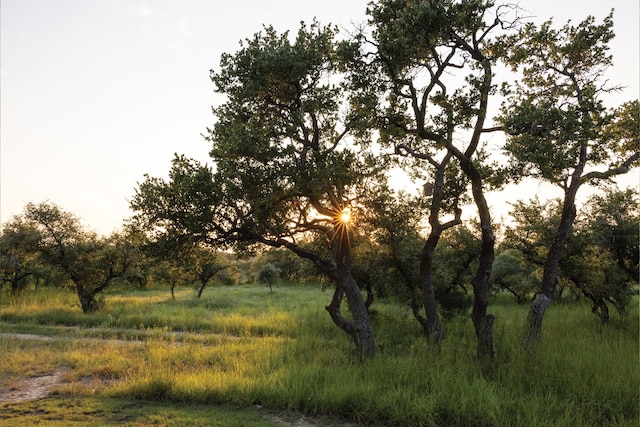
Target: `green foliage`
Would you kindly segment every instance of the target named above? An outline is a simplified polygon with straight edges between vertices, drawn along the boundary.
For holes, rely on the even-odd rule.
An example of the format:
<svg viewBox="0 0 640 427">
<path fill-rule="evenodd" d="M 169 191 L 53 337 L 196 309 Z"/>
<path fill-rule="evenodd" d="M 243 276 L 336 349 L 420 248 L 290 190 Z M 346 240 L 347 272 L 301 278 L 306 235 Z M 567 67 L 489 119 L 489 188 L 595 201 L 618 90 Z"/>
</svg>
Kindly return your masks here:
<svg viewBox="0 0 640 427">
<path fill-rule="evenodd" d="M 273 285 L 277 283 L 279 275 L 280 275 L 280 271 L 277 267 L 272 264 L 265 264 L 260 270 L 258 277 L 258 281 L 268 285 L 272 294 L 273 292 Z"/>
<path fill-rule="evenodd" d="M 537 270 L 535 264 L 529 263 L 521 252 L 515 249 L 506 249 L 501 251 L 497 254 L 493 264 L 491 281 L 494 288 L 507 291 L 513 295 L 519 304 L 525 302 L 527 296 L 534 293 L 539 287 L 539 281 L 535 276 Z"/>
<path fill-rule="evenodd" d="M 421 306 L 419 294 L 419 269 L 420 255 L 424 240 L 420 234 L 422 227 L 422 220 L 426 206 L 423 198 L 411 196 L 405 193 L 394 195 L 380 189 L 377 193 L 377 197 L 371 200 L 368 207 L 371 211 L 372 225 L 374 229 L 370 235 L 375 239 L 367 243 L 362 243 L 355 247 L 354 266 L 360 278 L 364 276 L 380 296 L 394 295 L 398 296 L 410 307 L 417 309 Z"/>
<path fill-rule="evenodd" d="M 165 256 L 169 253 L 178 253 L 183 250 L 191 248 L 197 241 L 213 245 L 222 245 L 225 241 L 215 240 L 217 233 L 227 224 L 223 221 L 227 216 L 226 212 L 220 204 L 221 197 L 213 179 L 213 173 L 207 165 L 176 155 L 173 160 L 168 182 L 162 179 L 145 176 L 145 181 L 139 185 L 130 203 L 131 209 L 136 213 L 131 220 L 132 225 L 141 230 L 152 244 L 150 248 L 152 251 L 151 255 Z"/>
<path fill-rule="evenodd" d="M 28 248 L 30 258 L 37 258 L 39 263 L 47 265 L 48 269 L 37 268 L 31 274 L 39 276 L 44 272 L 62 273 L 73 283 L 84 312 L 88 313 L 99 310 L 102 304 L 96 296 L 114 281 L 122 277 L 136 262 L 137 253 L 134 247 L 135 243 L 126 236 L 115 233 L 109 237 L 100 237 L 96 233 L 84 230 L 77 217 L 54 204 L 44 202 L 39 204 L 30 203 L 25 206 L 24 213 L 14 219 L 14 225 L 22 227 L 23 231 L 18 235 L 25 256 L 24 248 Z"/>
<path fill-rule="evenodd" d="M 604 194 L 596 194 L 591 197 L 588 203 L 587 212 L 584 217 L 584 226 L 593 243 L 612 252 L 616 259 L 619 266 L 633 279 L 638 280 L 639 235 L 640 211 L 638 190 L 633 189 L 619 190 L 607 188 Z"/>
<path fill-rule="evenodd" d="M 42 263 L 37 250 L 37 245 L 40 235 L 36 229 L 25 222 L 21 217 L 17 216 L 4 224 L 0 236 L 0 290 L 5 283 L 10 284 L 11 290 L 11 295 L 15 297 L 21 293 L 25 289 L 28 284 L 28 279 L 42 271 Z"/>
<path fill-rule="evenodd" d="M 371 233 L 375 240 L 358 244 L 354 250 L 354 273 L 360 284 L 369 284 L 379 296 L 395 296 L 416 311 L 422 310 L 420 279 L 420 263 L 425 240 L 423 236 L 423 217 L 426 203 L 423 197 L 413 197 L 401 194 L 395 198 L 385 198 L 381 192 L 379 198 L 371 205 L 376 214 L 372 216 L 375 231 Z M 445 232 L 435 252 L 433 272 L 435 294 L 442 314 L 449 317 L 466 312 L 471 303 L 468 289 L 479 252 L 479 242 L 475 233 L 465 227 L 456 227 Z"/>
<path fill-rule="evenodd" d="M 233 55 L 223 55 L 219 72 L 210 75 L 218 91 L 227 95 L 229 101 L 213 110 L 218 119 L 208 138 L 212 145 L 211 155 L 217 166 L 216 179 L 221 181 L 227 204 L 242 207 L 241 228 L 238 232 L 240 240 L 248 242 L 264 239 L 275 244 L 282 237 L 310 232 L 322 235 L 330 234 L 333 220 L 352 198 L 363 196 L 367 177 L 375 178 L 376 170 L 368 153 L 361 153 L 342 142 L 352 127 L 338 113 L 345 102 L 343 89 L 336 74 L 337 60 L 334 43 L 335 29 L 314 23 L 308 27 L 303 25 L 292 42 L 287 33 L 279 35 L 270 26 L 243 43 L 241 49 Z"/>
<path fill-rule="evenodd" d="M 279 270 L 279 279 L 292 282 L 313 281 L 317 279 L 317 274 L 310 274 L 312 265 L 290 251 L 284 249 L 274 248 L 270 248 L 269 250 L 253 258 L 251 268 L 254 280 L 257 280 L 260 272 L 265 265 L 270 264 Z"/>
<path fill-rule="evenodd" d="M 560 277 L 592 302 L 592 309 L 604 322 L 608 321 L 608 304 L 613 305 L 621 314 L 625 313 L 638 280 L 638 228 L 640 223 L 637 191 L 630 189 L 621 191 L 604 187 L 604 194 L 596 194 L 588 202 L 584 211 L 575 222 L 573 232 L 560 259 Z M 506 281 L 520 283 L 525 294 L 531 290 L 531 275 L 544 264 L 547 250 L 555 234 L 560 215 L 560 205 L 558 201 L 544 205 L 536 199 L 526 204 L 522 202 L 515 203 L 512 215 L 515 220 L 515 226 L 506 228 L 504 246 L 507 250 L 496 258 L 494 269 L 494 282 L 506 288 L 501 282 Z M 521 264 L 526 259 L 526 266 Z"/>
<path fill-rule="evenodd" d="M 434 276 L 436 297 L 441 306 L 444 317 L 452 317 L 457 314 L 464 313 L 472 306 L 472 298 L 469 292 L 471 281 L 477 266 L 477 262 L 480 251 L 480 242 L 474 231 L 464 226 L 459 226 L 447 230 L 443 235 L 434 255 Z"/>
<path fill-rule="evenodd" d="M 605 130 L 605 137 L 618 149 L 614 149 L 614 153 L 622 156 L 626 153 L 637 151 L 638 146 L 640 139 L 640 100 L 633 100 L 623 104 L 613 112 L 613 118 Z"/>
<path fill-rule="evenodd" d="M 512 168 L 515 177 L 532 176 L 563 186 L 576 169 L 581 175 L 586 164 L 597 166 L 610 163 L 612 169 L 626 162 L 637 165 L 638 141 L 637 113 L 637 101 L 630 102 L 613 111 L 607 111 L 601 99 L 602 94 L 614 89 L 606 86 L 605 72 L 612 62 L 608 43 L 614 38 L 612 13 L 598 26 L 592 16 L 575 26 L 568 23 L 556 30 L 551 19 L 538 27 L 528 23 L 518 34 L 503 38 L 502 46 L 509 51 L 507 62 L 523 73 L 523 79 L 516 84 L 512 96 L 503 105 L 502 123 L 510 135 L 505 147 L 512 159 Z M 593 175 L 593 178 L 603 178 L 615 172 L 610 172 L 605 176 Z"/>
</svg>

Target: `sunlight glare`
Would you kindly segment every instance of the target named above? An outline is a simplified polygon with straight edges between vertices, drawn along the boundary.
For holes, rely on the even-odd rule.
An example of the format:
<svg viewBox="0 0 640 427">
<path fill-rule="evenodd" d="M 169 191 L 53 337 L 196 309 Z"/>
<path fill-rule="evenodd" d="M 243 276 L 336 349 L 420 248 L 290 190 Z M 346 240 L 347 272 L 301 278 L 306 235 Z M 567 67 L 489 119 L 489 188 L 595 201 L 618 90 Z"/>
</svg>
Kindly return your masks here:
<svg viewBox="0 0 640 427">
<path fill-rule="evenodd" d="M 340 221 L 345 224 L 347 224 L 349 223 L 351 219 L 351 215 L 349 211 L 347 210 L 343 210 L 340 215 Z"/>
</svg>

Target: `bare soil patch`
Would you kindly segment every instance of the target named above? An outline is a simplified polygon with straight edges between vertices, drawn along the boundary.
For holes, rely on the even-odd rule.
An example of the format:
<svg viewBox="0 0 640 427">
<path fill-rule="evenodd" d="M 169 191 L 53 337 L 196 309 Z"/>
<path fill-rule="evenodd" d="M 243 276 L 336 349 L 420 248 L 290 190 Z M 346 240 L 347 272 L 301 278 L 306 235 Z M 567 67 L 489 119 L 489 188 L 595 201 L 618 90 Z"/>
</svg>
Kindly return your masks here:
<svg viewBox="0 0 640 427">
<path fill-rule="evenodd" d="M 60 367 L 53 373 L 49 375 L 39 376 L 23 379 L 11 379 L 4 381 L 0 390 L 0 403 L 13 402 L 19 402 L 39 399 L 48 396 L 55 387 L 64 382 L 64 376 L 72 371 L 67 367 Z"/>
<path fill-rule="evenodd" d="M 30 340 L 47 341 L 96 341 L 107 342 L 117 344 L 143 344 L 143 341 L 137 340 L 106 339 L 104 338 L 91 338 L 66 336 L 59 336 L 53 337 L 49 336 L 32 334 L 20 333 L 0 333 L 0 337 L 5 337 L 9 338 Z"/>
</svg>

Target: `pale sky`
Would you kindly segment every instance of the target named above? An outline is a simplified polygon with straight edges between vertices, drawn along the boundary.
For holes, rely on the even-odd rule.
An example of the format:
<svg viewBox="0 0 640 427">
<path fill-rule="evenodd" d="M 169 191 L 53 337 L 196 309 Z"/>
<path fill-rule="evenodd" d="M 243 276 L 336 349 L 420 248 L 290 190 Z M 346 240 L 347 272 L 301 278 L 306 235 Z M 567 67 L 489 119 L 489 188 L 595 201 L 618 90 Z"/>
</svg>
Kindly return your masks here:
<svg viewBox="0 0 640 427">
<path fill-rule="evenodd" d="M 239 40 L 252 36 L 263 24 L 272 25 L 279 31 L 298 30 L 301 19 L 309 23 L 315 16 L 322 24 L 334 23 L 348 30 L 365 19 L 366 0 L 0 0 L 1 28 L 0 51 L 0 223 L 22 212 L 25 203 L 49 200 L 79 216 L 87 227 L 104 234 L 119 229 L 124 218 L 131 216 L 128 202 L 145 173 L 163 178 L 168 173 L 174 152 L 208 162 L 209 145 L 201 135 L 214 122 L 210 107 L 220 102 L 209 79 L 209 69 L 217 69 L 222 52 L 236 52 Z M 520 0 L 519 4 L 540 22 L 553 16 L 559 25 L 571 18 L 575 24 L 591 14 L 600 22 L 613 6 L 616 38 L 611 45 L 615 64 L 609 75 L 611 81 L 627 87 L 622 94 L 611 97 L 611 106 L 639 97 L 639 0 Z M 521 191 L 517 194 L 506 193 L 488 200 L 497 206 L 507 198 L 524 196 Z"/>
</svg>

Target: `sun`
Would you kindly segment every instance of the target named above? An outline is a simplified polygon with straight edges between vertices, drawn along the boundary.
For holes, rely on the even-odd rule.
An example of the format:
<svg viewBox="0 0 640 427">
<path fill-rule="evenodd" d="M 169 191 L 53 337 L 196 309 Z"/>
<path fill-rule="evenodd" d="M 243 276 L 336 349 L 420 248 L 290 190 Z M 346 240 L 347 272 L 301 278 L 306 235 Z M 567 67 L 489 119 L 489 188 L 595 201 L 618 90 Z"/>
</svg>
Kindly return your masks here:
<svg viewBox="0 0 640 427">
<path fill-rule="evenodd" d="M 339 218 L 340 222 L 344 224 L 349 224 L 351 220 L 351 215 L 349 211 L 350 210 L 345 209 L 340 213 Z"/>
</svg>

